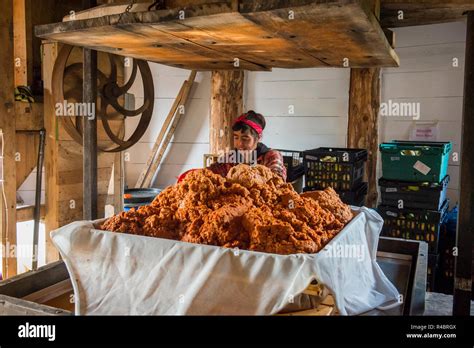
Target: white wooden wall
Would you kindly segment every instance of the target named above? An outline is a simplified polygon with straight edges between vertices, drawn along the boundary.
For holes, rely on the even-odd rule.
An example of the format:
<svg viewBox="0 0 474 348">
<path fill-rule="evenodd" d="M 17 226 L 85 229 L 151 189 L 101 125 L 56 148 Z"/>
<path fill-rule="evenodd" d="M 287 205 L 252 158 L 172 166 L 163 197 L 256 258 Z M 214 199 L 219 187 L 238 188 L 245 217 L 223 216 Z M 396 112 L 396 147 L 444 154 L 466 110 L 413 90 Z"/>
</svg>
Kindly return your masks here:
<svg viewBox="0 0 474 348">
<path fill-rule="evenodd" d="M 419 121 L 404 117 L 380 117 L 380 142 L 397 139 L 402 140 L 408 140 L 410 132 L 416 122 L 438 122 L 439 135 L 438 141 L 453 141 L 453 151 L 459 153 L 460 149 L 463 93 L 463 84 L 466 26 L 464 22 L 451 23 L 395 29 L 397 46 L 396 50 L 401 60 L 400 68 L 383 69 L 382 76 L 382 103 L 391 100 L 395 102 L 419 102 L 421 109 Z M 451 181 L 448 187 L 448 196 L 451 202 L 451 208 L 458 201 L 459 193 L 459 167 L 460 161 L 454 162 L 451 157 L 448 172 L 451 177 Z M 459 58 L 459 67 L 453 67 L 453 58 Z M 379 177 L 381 172 L 379 166 Z"/>
<path fill-rule="evenodd" d="M 203 155 L 209 152 L 209 129 L 210 91 L 210 72 L 199 72 L 196 77 L 195 84 L 191 92 L 184 114 L 174 135 L 171 143 L 158 170 L 158 174 L 155 178 L 154 187 L 164 187 L 174 183 L 180 173 L 192 168 L 198 168 L 203 166 Z M 151 62 L 150 66 L 152 71 L 155 87 L 155 106 L 151 123 L 149 127 L 139 143 L 126 151 L 125 156 L 130 160 L 125 162 L 126 182 L 130 188 L 134 187 L 140 173 L 143 169 L 156 138 L 183 82 L 189 75 L 189 71 L 165 66 Z M 143 88 L 141 83 L 135 83 L 131 90 L 135 95 L 135 104 L 138 108 L 143 102 Z M 126 120 L 126 131 L 127 135 L 135 129 L 136 122 L 131 117 Z"/>
</svg>

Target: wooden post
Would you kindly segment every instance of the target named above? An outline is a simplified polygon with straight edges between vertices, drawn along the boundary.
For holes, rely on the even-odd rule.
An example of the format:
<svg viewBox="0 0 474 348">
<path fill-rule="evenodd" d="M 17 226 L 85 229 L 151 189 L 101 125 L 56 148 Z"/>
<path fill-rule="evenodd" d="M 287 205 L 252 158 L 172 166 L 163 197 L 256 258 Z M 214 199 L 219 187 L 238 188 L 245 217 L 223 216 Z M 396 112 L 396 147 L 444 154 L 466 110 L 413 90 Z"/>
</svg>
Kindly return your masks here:
<svg viewBox="0 0 474 348">
<path fill-rule="evenodd" d="M 378 148 L 378 115 L 380 104 L 380 68 L 366 68 L 362 69 L 351 69 L 349 99 L 349 113 L 347 143 L 348 147 L 368 149 L 368 159 L 366 167 L 366 174 L 368 182 L 368 192 L 366 204 L 369 207 L 374 207 L 377 202 L 377 184 L 376 171 Z"/>
<path fill-rule="evenodd" d="M 455 275 L 454 286 L 453 315 L 457 316 L 460 315 L 470 316 L 470 309 L 472 286 L 472 238 L 474 222 L 474 181 L 473 177 L 474 169 L 474 154 L 472 150 L 474 147 L 474 139 L 473 135 L 474 131 L 474 11 L 470 11 L 468 15 L 466 41 L 465 66 L 464 87 L 464 97 L 461 146 L 462 146 L 460 174 L 460 195 L 458 219 L 456 242 L 458 254 L 455 258 Z"/>
<path fill-rule="evenodd" d="M 97 218 L 97 201 L 98 197 L 97 182 L 97 122 L 95 115 L 93 119 L 89 119 L 88 117 L 84 117 L 83 148 L 83 178 L 84 188 L 83 211 L 83 216 L 85 220 L 93 220 Z M 83 102 L 89 105 L 94 105 L 94 111 L 97 97 L 97 51 L 89 49 L 84 49 L 84 62 L 83 95 Z"/>
<path fill-rule="evenodd" d="M 58 173 L 59 169 L 59 142 L 57 138 L 59 130 L 58 119 L 56 113 L 55 104 L 52 92 L 52 74 L 54 66 L 58 53 L 58 44 L 50 42 L 43 42 L 43 58 L 44 96 L 44 123 L 46 131 L 45 152 L 45 194 L 46 204 L 45 225 L 46 263 L 50 263 L 59 259 L 59 254 L 52 242 L 50 236 L 51 231 L 60 227 L 59 224 L 59 177 Z"/>
<path fill-rule="evenodd" d="M 233 144 L 232 130 L 232 121 L 242 113 L 243 107 L 243 94 L 244 70 L 228 70 L 224 71 L 213 71 L 211 84 L 212 92 L 210 119 L 210 153 L 217 154 L 221 151 L 232 148 Z"/>
<path fill-rule="evenodd" d="M 2 182 L 0 182 L 0 228 L 1 232 L 2 248 L 5 252 L 2 256 L 2 273 L 4 278 L 8 278 L 17 274 L 17 262 L 16 255 L 11 253 L 16 247 L 16 166 L 15 157 L 16 147 L 14 93 L 14 66 L 12 22 L 13 16 L 13 4 L 12 0 L 7 0 L 2 2 L 2 8 L 0 12 L 0 41 L 2 46 L 0 51 L 0 128 L 2 135 L 0 138 L 2 149 L 1 169 L 3 173 Z"/>
<path fill-rule="evenodd" d="M 22 85 L 26 85 L 31 86 L 33 79 L 33 32 L 31 7 L 29 3 L 31 0 L 13 0 L 13 24 L 14 42 L 15 76 L 14 75 L 15 86 Z"/>
</svg>

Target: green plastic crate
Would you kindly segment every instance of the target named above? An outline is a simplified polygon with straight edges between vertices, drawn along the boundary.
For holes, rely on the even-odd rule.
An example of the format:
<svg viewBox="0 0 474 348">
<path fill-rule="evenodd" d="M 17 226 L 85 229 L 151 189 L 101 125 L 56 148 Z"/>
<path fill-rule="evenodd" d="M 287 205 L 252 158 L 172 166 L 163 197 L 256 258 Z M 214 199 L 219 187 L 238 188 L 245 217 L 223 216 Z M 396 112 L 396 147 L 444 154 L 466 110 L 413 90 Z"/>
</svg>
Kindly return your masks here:
<svg viewBox="0 0 474 348">
<path fill-rule="evenodd" d="M 452 149 L 452 142 L 419 142 L 394 140 L 394 141 L 380 144 L 379 148 L 382 156 L 382 170 L 384 179 L 405 181 L 430 182 L 440 182 L 447 175 L 449 156 Z"/>
</svg>

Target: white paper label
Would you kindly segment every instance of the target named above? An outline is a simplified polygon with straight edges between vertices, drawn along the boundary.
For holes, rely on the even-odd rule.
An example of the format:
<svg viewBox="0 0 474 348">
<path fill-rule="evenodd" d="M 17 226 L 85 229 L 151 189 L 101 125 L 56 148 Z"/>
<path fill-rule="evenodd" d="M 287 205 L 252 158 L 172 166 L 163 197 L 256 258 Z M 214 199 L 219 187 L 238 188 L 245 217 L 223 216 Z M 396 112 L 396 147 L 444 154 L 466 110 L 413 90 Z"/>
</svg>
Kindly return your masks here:
<svg viewBox="0 0 474 348">
<path fill-rule="evenodd" d="M 388 211 L 387 210 L 386 215 L 394 217 L 398 217 L 398 214 L 393 212 Z"/>
<path fill-rule="evenodd" d="M 409 138 L 409 140 L 416 141 L 437 141 L 439 132 L 438 129 L 438 124 L 436 123 L 417 123 L 413 128 Z"/>
<path fill-rule="evenodd" d="M 421 161 L 417 161 L 414 165 L 413 168 L 417 170 L 423 174 L 423 175 L 427 175 L 430 172 L 431 168 L 426 165 L 422 162 Z"/>
<path fill-rule="evenodd" d="M 386 188 L 386 192 L 397 192 L 397 188 Z"/>
</svg>

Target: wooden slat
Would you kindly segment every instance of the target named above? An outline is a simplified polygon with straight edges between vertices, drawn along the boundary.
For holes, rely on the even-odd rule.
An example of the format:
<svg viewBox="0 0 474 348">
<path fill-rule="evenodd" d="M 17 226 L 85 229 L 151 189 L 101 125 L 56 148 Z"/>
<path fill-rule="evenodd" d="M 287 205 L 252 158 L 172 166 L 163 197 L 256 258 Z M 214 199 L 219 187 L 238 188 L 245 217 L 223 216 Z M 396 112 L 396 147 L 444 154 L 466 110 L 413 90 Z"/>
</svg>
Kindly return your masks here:
<svg viewBox="0 0 474 348">
<path fill-rule="evenodd" d="M 24 206 L 20 207 L 17 207 L 16 212 L 17 222 L 19 222 L 30 221 L 34 219 L 34 206 Z M 40 215 L 40 219 L 44 221 L 45 215 L 45 205 L 41 205 Z"/>
<path fill-rule="evenodd" d="M 15 62 L 15 74 L 14 78 L 16 86 L 21 85 L 30 85 L 32 80 L 32 64 L 31 57 L 28 57 L 28 45 L 31 45 L 31 33 L 27 30 L 28 12 L 26 8 L 26 0 L 13 0 L 13 20 L 14 42 L 14 57 L 19 60 Z M 31 47 L 30 52 L 31 54 Z"/>
<path fill-rule="evenodd" d="M 269 28 L 280 36 L 293 43 L 299 48 L 321 61 L 327 66 L 344 67 L 345 58 L 349 67 L 380 66 L 399 66 L 398 57 L 388 42 L 368 2 L 346 2 L 342 4 L 336 1 L 327 1 L 316 6 L 314 4 L 293 8 L 295 19 L 291 21 L 287 21 L 288 12 L 280 9 L 261 12 L 243 13 L 244 16 L 262 27 Z"/>
<path fill-rule="evenodd" d="M 34 134 L 16 133 L 16 155 L 19 160 L 15 161 L 16 169 L 16 190 L 20 187 L 30 174 L 37 164 L 38 149 L 39 143 L 39 134 Z"/>
<path fill-rule="evenodd" d="M 5 315 L 36 316 L 65 315 L 72 315 L 71 311 L 68 311 L 48 306 L 34 303 L 29 301 L 3 295 L 0 295 L 0 315 Z"/>
<path fill-rule="evenodd" d="M 15 104 L 16 130 L 19 131 L 35 131 L 39 130 L 44 127 L 43 110 L 43 103 L 27 103 L 16 101 Z"/>
<path fill-rule="evenodd" d="M 34 302 L 40 304 L 42 304 L 71 291 L 72 287 L 71 279 L 66 279 L 60 282 L 44 288 L 32 293 L 25 296 L 21 299 L 28 301 Z"/>
<path fill-rule="evenodd" d="M 151 166 L 161 145 L 166 132 L 167 131 L 172 120 L 176 113 L 176 111 L 182 98 L 184 90 L 186 86 L 186 81 L 184 81 L 182 86 L 179 91 L 177 96 L 165 120 L 159 133 L 151 150 L 144 168 L 140 174 L 135 186 L 135 188 L 142 188 L 145 180 L 147 176 L 150 171 Z"/>
<path fill-rule="evenodd" d="M 59 253 L 56 248 L 52 243 L 49 232 L 59 227 L 58 221 L 59 209 L 57 203 L 59 200 L 58 167 L 59 169 L 59 145 L 56 139 L 57 125 L 58 120 L 55 114 L 55 109 L 54 100 L 52 96 L 52 86 L 51 79 L 53 68 L 58 52 L 58 44 L 52 43 L 45 43 L 43 46 L 43 67 L 44 89 L 44 123 L 46 131 L 45 154 L 45 176 L 46 180 L 45 184 L 46 207 L 45 226 L 46 262 L 49 263 L 59 259 Z M 71 159 L 68 164 L 75 163 Z"/>
<path fill-rule="evenodd" d="M 249 61 L 267 67 L 287 68 L 298 67 L 316 67 L 325 66 L 325 63 L 307 53 L 289 41 L 277 34 L 278 31 L 273 28 L 268 30 L 261 25 L 257 25 L 250 20 L 235 12 L 216 15 L 192 17 L 185 21 L 154 25 L 152 26 L 169 34 L 186 40 L 220 53 L 224 53 L 232 64 L 234 58 L 240 58 L 242 68 L 249 70 L 257 70 L 246 68 L 244 62 Z M 215 69 L 220 69 L 216 65 Z"/>
<path fill-rule="evenodd" d="M 441 23 L 465 20 L 465 12 L 474 10 L 474 4 L 472 0 L 381 0 L 381 25 L 385 28 L 400 27 L 422 25 Z M 399 19 L 399 11 L 403 11 L 403 19 Z"/>
<path fill-rule="evenodd" d="M 243 69 L 250 70 L 265 70 L 271 67 L 294 68 L 335 66 L 342 67 L 344 58 L 348 58 L 352 67 L 381 66 L 398 66 L 398 58 L 385 37 L 376 17 L 365 8 L 371 0 L 329 0 L 241 1 L 238 13 L 232 0 L 186 7 L 184 19 L 178 20 L 181 8 L 153 11 L 133 12 L 35 27 L 37 35 L 62 42 L 89 47 L 102 51 L 113 52 L 121 55 L 135 57 L 173 66 L 197 70 Z M 294 12 L 294 19 L 288 19 L 290 9 Z M 239 58 L 239 67 L 234 66 L 234 58 Z"/>
<path fill-rule="evenodd" d="M 69 278 L 69 274 L 63 261 L 57 261 L 39 268 L 35 271 L 31 271 L 26 273 L 23 273 L 11 278 L 0 282 L 0 294 L 16 297 L 23 297 Z"/>
<path fill-rule="evenodd" d="M 176 128 L 182 115 L 178 112 L 175 116 L 172 122 L 162 143 L 159 151 L 156 157 L 151 164 L 149 169 L 148 174 L 145 178 L 142 187 L 150 187 L 152 183 L 152 180 L 159 166 L 173 135 Z M 193 70 L 190 74 L 189 78 L 185 82 L 183 91 L 178 104 L 178 107 L 182 106 L 185 107 L 192 87 L 196 76 L 196 71 Z"/>
<path fill-rule="evenodd" d="M 153 160 L 143 182 L 142 187 L 150 187 L 152 183 L 153 178 L 169 145 L 181 117 L 181 114 L 175 110 L 174 118 L 169 128 L 166 133 L 166 136 L 163 141 L 160 145 L 160 150 L 156 156 Z M 188 79 L 184 82 L 183 86 L 183 90 L 179 99 L 177 106 L 180 107 L 182 106 L 185 107 L 187 101 L 196 76 L 196 72 L 194 69 L 190 74 Z"/>
</svg>

